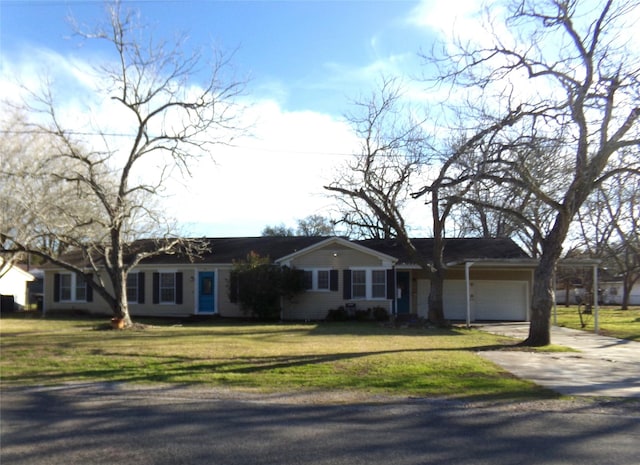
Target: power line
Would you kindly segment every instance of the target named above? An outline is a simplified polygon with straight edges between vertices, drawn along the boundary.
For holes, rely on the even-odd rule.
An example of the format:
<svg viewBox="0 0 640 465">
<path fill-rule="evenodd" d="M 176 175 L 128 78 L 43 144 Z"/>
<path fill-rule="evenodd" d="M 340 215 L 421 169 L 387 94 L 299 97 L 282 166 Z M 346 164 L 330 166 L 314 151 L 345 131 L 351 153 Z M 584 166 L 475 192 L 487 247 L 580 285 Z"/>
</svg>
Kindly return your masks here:
<svg viewBox="0 0 640 465">
<path fill-rule="evenodd" d="M 349 157 L 355 154 L 352 152 L 331 152 L 287 149 L 283 148 L 273 148 L 227 143 L 223 144 L 228 147 L 240 149 L 251 150 L 274 153 L 281 153 L 330 156 Z M 65 131 L 64 134 L 72 136 L 99 137 L 136 137 L 132 134 L 118 133 L 98 133 L 79 131 Z M 45 130 L 32 129 L 22 130 L 8 130 L 0 129 L 0 134 L 7 135 L 50 135 L 51 133 Z M 193 142 L 204 144 L 211 141 L 199 140 L 195 139 Z"/>
</svg>

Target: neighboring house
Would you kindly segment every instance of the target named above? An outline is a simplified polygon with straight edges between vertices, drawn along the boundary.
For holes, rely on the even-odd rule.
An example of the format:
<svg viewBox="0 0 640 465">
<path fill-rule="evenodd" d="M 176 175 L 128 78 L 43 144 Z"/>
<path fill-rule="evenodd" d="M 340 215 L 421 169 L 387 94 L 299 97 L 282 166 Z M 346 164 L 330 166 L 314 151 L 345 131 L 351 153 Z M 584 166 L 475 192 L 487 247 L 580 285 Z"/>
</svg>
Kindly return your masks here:
<svg viewBox="0 0 640 465">
<path fill-rule="evenodd" d="M 153 257 L 140 263 L 128 276 L 129 309 L 132 316 L 161 316 L 218 315 L 225 317 L 247 316 L 238 305 L 229 300 L 228 284 L 233 263 L 245 259 L 250 252 L 270 258 L 273 263 L 305 271 L 306 291 L 283 303 L 282 318 L 286 320 L 323 320 L 330 310 L 342 306 L 354 310 L 382 307 L 392 314 L 426 317 L 428 309 L 429 277 L 427 272 L 411 262 L 401 246 L 393 241 L 371 240 L 353 241 L 337 237 L 256 237 L 252 238 L 219 238 L 207 239 L 211 251 L 193 262 L 178 254 Z M 510 239 L 447 239 L 443 257 L 449 266 L 445 282 L 445 317 L 452 320 L 496 320 L 527 321 L 535 262 Z M 44 311 L 80 309 L 95 313 L 108 313 L 108 308 L 79 277 L 62 269 L 45 266 Z M 432 239 L 414 239 L 414 245 L 426 257 L 431 257 Z"/>
<path fill-rule="evenodd" d="M 15 308 L 3 308 L 6 306 L 10 306 L 9 302 L 11 299 L 17 308 L 25 307 L 28 303 L 28 283 L 35 279 L 33 275 L 18 265 L 9 265 L 8 268 L 3 266 L 3 261 L 0 257 L 0 295 L 4 296 L 3 300 L 3 306 L 2 311 L 13 311 Z"/>
<path fill-rule="evenodd" d="M 601 298 L 604 305 L 621 305 L 623 296 L 623 285 L 622 278 L 615 279 L 603 280 L 600 285 L 602 292 L 602 296 Z M 634 306 L 640 306 L 640 281 L 632 287 L 629 297 L 629 305 Z"/>
</svg>

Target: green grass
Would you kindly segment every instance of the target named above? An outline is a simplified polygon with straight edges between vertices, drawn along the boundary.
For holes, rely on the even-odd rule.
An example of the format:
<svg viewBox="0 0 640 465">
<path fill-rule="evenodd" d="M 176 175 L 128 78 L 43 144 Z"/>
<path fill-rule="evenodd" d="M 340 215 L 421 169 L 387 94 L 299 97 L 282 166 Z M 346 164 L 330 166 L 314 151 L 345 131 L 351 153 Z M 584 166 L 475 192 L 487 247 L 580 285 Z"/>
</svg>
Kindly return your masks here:
<svg viewBox="0 0 640 465">
<path fill-rule="evenodd" d="M 613 307 L 600 307 L 598 313 L 598 319 L 599 333 L 603 335 L 636 341 L 640 341 L 640 307 L 632 307 L 628 310 L 623 310 Z M 582 328 L 577 306 L 563 307 L 565 306 L 557 306 L 557 324 L 560 326 L 588 331 L 594 331 L 595 319 L 595 314 L 587 315 L 582 315 L 582 322 L 586 325 Z"/>
<path fill-rule="evenodd" d="M 148 326 L 143 330 L 107 331 L 103 320 L 79 319 L 48 319 L 11 316 L 0 319 L 0 386 L 56 384 L 67 382 L 110 381 L 145 383 L 182 383 L 256 390 L 267 392 L 309 390 L 343 390 L 367 393 L 420 396 L 444 396 L 458 398 L 527 399 L 554 396 L 550 392 L 515 377 L 477 355 L 476 351 L 505 348 L 517 341 L 474 330 L 460 329 L 393 328 L 371 323 L 267 324 L 220 321 L 179 326 L 165 323 Z"/>
</svg>

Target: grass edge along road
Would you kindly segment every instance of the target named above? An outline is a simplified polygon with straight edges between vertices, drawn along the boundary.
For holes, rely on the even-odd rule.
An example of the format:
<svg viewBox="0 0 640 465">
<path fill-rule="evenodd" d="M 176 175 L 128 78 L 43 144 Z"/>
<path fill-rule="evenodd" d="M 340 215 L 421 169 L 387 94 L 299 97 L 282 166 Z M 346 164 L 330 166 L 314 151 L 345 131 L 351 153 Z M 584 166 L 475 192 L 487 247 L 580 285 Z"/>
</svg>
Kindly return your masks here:
<svg viewBox="0 0 640 465">
<path fill-rule="evenodd" d="M 114 331 L 105 329 L 104 320 L 84 318 L 49 318 L 4 316 L 0 321 L 0 382 L 3 388 L 28 385 L 53 385 L 71 382 L 95 382 L 160 383 L 230 388 L 266 392 L 342 390 L 370 394 L 498 400 L 524 400 L 557 397 L 553 393 L 516 377 L 476 355 L 477 351 L 510 348 L 518 341 L 478 331 L 455 327 L 450 329 L 416 328 L 399 328 L 372 323 L 282 323 L 266 324 L 221 320 L 180 325 L 169 323 L 146 325 L 140 330 Z"/>
</svg>

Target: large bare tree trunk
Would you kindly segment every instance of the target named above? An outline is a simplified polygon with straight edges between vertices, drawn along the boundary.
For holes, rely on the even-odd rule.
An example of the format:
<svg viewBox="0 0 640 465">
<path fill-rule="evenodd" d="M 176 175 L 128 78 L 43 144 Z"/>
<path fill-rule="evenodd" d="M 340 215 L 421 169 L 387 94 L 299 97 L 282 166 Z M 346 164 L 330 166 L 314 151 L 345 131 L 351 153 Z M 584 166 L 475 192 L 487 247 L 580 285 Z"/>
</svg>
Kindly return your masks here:
<svg viewBox="0 0 640 465">
<path fill-rule="evenodd" d="M 444 278 L 441 272 L 435 270 L 431 275 L 430 284 L 431 284 L 428 302 L 429 300 L 428 318 L 431 323 L 438 325 L 442 325 L 444 322 L 444 307 L 443 303 L 444 289 Z"/>
</svg>

